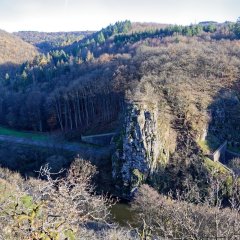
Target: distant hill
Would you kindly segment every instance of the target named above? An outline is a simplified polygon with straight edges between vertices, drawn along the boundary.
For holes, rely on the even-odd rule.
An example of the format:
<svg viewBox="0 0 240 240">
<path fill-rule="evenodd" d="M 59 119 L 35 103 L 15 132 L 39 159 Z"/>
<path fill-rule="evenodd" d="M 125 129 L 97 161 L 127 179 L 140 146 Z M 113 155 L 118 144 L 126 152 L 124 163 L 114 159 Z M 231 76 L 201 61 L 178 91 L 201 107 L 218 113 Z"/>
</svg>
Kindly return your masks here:
<svg viewBox="0 0 240 240">
<path fill-rule="evenodd" d="M 35 47 L 19 38 L 20 37 L 14 36 L 14 35 L 2 30 L 0 30 L 0 65 L 17 64 L 19 64 L 27 60 L 32 60 L 38 53 L 37 49 Z"/>
<path fill-rule="evenodd" d="M 27 31 L 18 31 L 20 32 L 16 32 L 13 34 L 19 37 L 23 40 L 39 48 L 41 51 L 46 52 L 57 48 L 66 46 L 71 44 L 76 41 L 78 41 L 89 35 L 93 33 L 92 31 L 84 31 L 64 32 L 47 32 Z"/>
<path fill-rule="evenodd" d="M 143 22 L 145 23 L 137 22 L 133 22 L 131 25 L 131 31 L 129 32 L 140 32 L 152 30 L 162 29 L 166 27 L 171 26 L 171 24 L 158 23 L 150 22 Z"/>
<path fill-rule="evenodd" d="M 206 26 L 212 24 L 216 25 L 219 23 L 215 21 L 203 21 L 198 23 L 200 24 L 198 25 Z"/>
</svg>

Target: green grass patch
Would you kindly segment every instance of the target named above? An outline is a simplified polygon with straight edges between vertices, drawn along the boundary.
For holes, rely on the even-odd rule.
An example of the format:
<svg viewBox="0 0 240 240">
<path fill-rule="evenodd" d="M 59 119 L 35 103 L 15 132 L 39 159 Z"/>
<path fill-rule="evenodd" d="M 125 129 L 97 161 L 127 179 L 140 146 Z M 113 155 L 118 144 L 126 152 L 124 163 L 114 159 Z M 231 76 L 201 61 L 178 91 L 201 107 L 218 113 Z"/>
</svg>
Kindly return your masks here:
<svg viewBox="0 0 240 240">
<path fill-rule="evenodd" d="M 45 133 L 38 133 L 21 131 L 8 128 L 1 126 L 0 127 L 0 135 L 16 137 L 21 138 L 29 139 L 31 140 L 46 141 L 50 140 L 51 137 L 53 137 L 53 135 L 50 136 L 49 134 Z M 100 148 L 100 146 L 93 144 L 82 142 L 78 142 L 74 141 L 62 140 L 60 137 L 59 139 L 55 138 L 54 141 L 59 144 L 69 144 L 73 146 L 82 147 Z"/>
<path fill-rule="evenodd" d="M 214 135 L 210 135 L 208 136 L 207 136 L 206 140 L 203 141 L 201 140 L 197 142 L 199 146 L 202 150 L 204 154 L 208 154 L 213 152 L 222 144 L 217 137 L 213 136 Z"/>
<path fill-rule="evenodd" d="M 212 160 L 206 157 L 204 159 L 204 164 L 209 171 L 212 172 L 216 171 L 216 173 L 223 174 L 229 174 L 229 172 L 221 163 L 212 161 Z"/>
<path fill-rule="evenodd" d="M 211 152 L 211 149 L 208 144 L 206 140 L 204 141 L 198 141 L 198 144 L 201 149 L 205 155 L 206 154 L 207 154 Z"/>
<path fill-rule="evenodd" d="M 17 137 L 25 138 L 35 140 L 39 140 L 43 141 L 48 139 L 50 137 L 46 134 L 40 133 L 36 133 L 20 131 L 11 129 L 4 127 L 0 127 L 0 135 L 10 136 Z"/>
</svg>

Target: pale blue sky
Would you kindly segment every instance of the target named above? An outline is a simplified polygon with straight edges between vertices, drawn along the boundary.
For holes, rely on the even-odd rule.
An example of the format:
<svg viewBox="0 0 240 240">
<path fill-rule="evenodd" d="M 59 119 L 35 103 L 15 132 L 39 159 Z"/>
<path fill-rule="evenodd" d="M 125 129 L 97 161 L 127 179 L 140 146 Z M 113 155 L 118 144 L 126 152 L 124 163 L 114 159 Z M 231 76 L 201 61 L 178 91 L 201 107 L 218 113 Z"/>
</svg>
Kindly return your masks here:
<svg viewBox="0 0 240 240">
<path fill-rule="evenodd" d="M 127 19 L 133 21 L 185 24 L 196 23 L 200 21 L 211 20 L 220 22 L 229 21 L 236 21 L 240 14 L 240 0 L 151 0 L 0 0 L 0 28 L 10 32 L 14 31 L 25 30 L 50 31 L 97 30 L 119 20 L 123 20 Z"/>
</svg>

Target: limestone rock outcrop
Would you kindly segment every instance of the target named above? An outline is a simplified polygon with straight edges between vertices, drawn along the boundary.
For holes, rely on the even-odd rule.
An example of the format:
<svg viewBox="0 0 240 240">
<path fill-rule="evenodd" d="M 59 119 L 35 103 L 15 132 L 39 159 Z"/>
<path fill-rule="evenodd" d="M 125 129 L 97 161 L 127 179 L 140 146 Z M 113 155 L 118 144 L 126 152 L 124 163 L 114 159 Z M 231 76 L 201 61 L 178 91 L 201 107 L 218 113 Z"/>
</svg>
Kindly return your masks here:
<svg viewBox="0 0 240 240">
<path fill-rule="evenodd" d="M 131 103 L 127 105 L 122 131 L 115 141 L 116 147 L 116 151 L 112 158 L 112 174 L 118 193 L 120 193 L 121 197 L 130 198 L 141 182 L 145 181 L 148 176 L 157 169 L 158 166 L 167 162 L 169 158 L 169 150 L 164 139 L 161 139 L 161 137 L 158 120 L 159 119 L 157 105 L 151 105 L 151 107 L 144 104 Z"/>
</svg>

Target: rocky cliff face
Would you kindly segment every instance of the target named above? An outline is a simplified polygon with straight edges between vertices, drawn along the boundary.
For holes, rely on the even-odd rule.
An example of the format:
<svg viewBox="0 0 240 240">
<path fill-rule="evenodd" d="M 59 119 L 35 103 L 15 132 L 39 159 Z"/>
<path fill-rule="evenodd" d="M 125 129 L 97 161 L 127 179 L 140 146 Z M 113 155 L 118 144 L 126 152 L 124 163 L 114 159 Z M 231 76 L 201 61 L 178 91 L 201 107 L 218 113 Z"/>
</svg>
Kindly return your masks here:
<svg viewBox="0 0 240 240">
<path fill-rule="evenodd" d="M 161 138 L 158 119 L 159 119 L 157 106 L 155 105 L 148 106 L 143 104 L 128 104 L 125 115 L 124 123 L 122 131 L 116 142 L 116 151 L 112 158 L 112 174 L 115 181 L 118 194 L 125 198 L 129 198 L 133 193 L 141 182 L 143 182 L 151 173 L 155 171 L 158 166 L 167 162 L 169 157 L 169 152 L 165 140 Z"/>
</svg>

